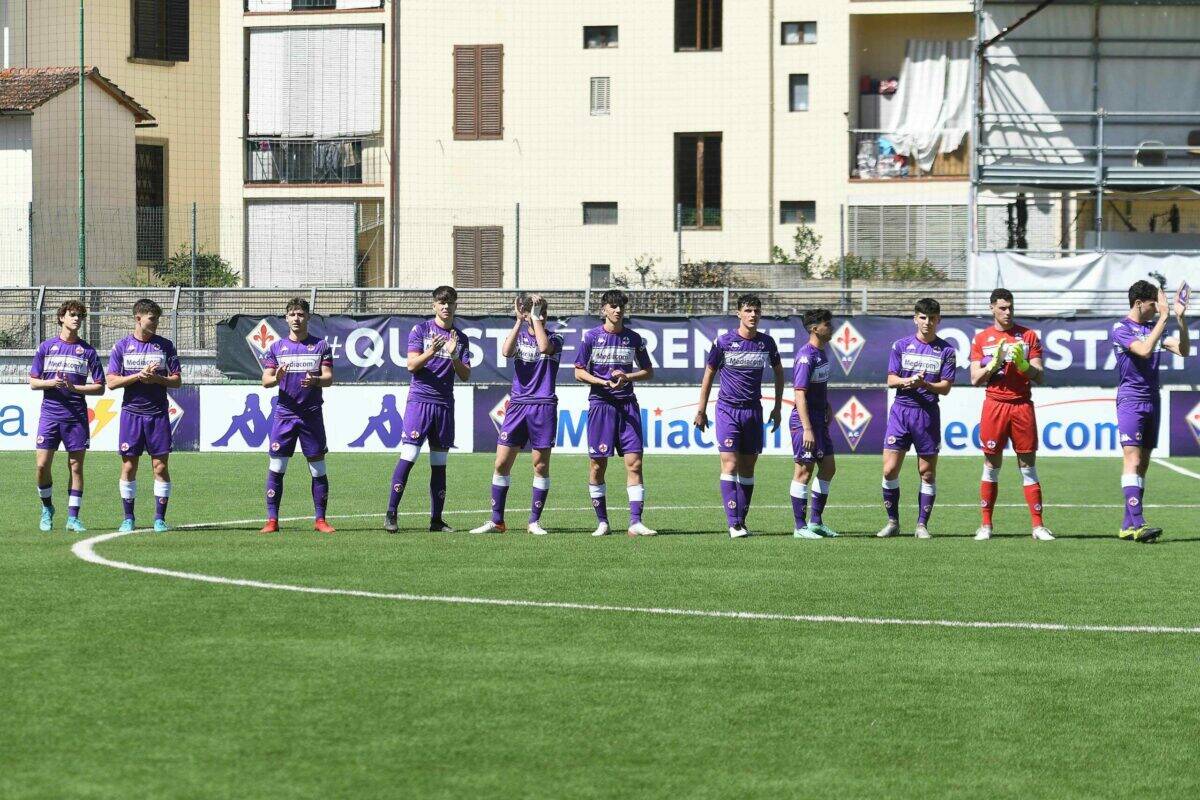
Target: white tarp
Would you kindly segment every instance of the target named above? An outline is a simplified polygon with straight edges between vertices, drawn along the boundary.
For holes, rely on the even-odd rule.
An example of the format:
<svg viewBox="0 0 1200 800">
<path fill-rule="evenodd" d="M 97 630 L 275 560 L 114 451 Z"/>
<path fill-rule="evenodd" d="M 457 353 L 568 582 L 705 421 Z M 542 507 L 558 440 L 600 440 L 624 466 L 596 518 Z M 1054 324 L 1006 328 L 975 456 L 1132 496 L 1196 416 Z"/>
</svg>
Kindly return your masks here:
<svg viewBox="0 0 1200 800">
<path fill-rule="evenodd" d="M 252 201 L 247 204 L 247 235 L 248 273 L 250 285 L 256 287 L 279 287 L 320 285 L 353 286 L 356 262 L 355 202 L 347 200 L 322 201 Z"/>
<path fill-rule="evenodd" d="M 897 123 L 892 138 L 897 153 L 913 158 L 924 172 L 929 172 L 938 153 L 951 153 L 959 148 L 970 127 L 970 78 L 971 41 L 946 41 L 908 40 L 895 101 Z"/>
</svg>

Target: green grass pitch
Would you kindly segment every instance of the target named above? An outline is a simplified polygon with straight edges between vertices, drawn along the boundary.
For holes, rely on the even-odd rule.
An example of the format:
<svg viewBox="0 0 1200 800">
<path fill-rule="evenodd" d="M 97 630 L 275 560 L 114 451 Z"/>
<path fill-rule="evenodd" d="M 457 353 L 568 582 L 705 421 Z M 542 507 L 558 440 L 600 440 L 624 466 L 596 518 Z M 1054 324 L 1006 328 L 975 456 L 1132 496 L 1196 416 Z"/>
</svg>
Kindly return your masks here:
<svg viewBox="0 0 1200 800">
<path fill-rule="evenodd" d="M 1195 797 L 1200 789 L 1196 670 L 1200 635 L 897 626 L 653 615 L 648 613 L 472 605 L 274 591 L 144 574 L 83 562 L 70 549 L 82 536 L 38 533 L 32 453 L 0 456 L 8 512 L 0 532 L 0 798 L 732 797 L 996 798 Z M 394 460 L 390 455 L 330 455 L 332 537 L 314 534 L 307 519 L 289 522 L 280 536 L 260 537 L 264 456 L 179 454 L 173 458 L 172 524 L 214 523 L 161 535 L 142 532 L 96 545 L 97 554 L 116 561 L 206 575 L 336 589 L 680 609 L 941 620 L 1192 627 L 1199 625 L 1200 481 L 1155 464 L 1148 475 L 1149 519 L 1167 530 L 1159 545 L 1137 545 L 1114 538 L 1121 516 L 1118 460 L 1044 459 L 1039 465 L 1054 543 L 1032 542 L 1015 462 L 1004 466 L 995 540 L 975 543 L 979 460 L 943 458 L 931 541 L 873 539 L 882 522 L 879 457 L 841 457 L 826 521 L 845 535 L 837 540 L 794 540 L 787 494 L 791 462 L 774 456 L 760 463 L 750 540 L 730 541 L 719 504 L 716 457 L 646 457 L 648 523 L 667 536 L 593 539 L 582 456 L 555 456 L 545 538 L 524 534 L 530 484 L 528 456 L 519 459 L 509 502 L 509 535 L 425 533 L 427 456 L 413 474 L 397 537 L 380 531 L 382 509 Z M 452 455 L 447 519 L 462 531 L 486 520 L 492 458 L 482 455 Z M 92 453 L 83 517 L 92 536 L 115 529 L 120 517 L 115 454 Z M 308 474 L 297 458 L 287 478 L 282 514 L 297 518 L 311 513 Z M 616 463 L 609 475 L 612 524 L 622 531 L 628 516 Z M 915 463 L 905 469 L 902 523 L 911 531 L 915 515 Z M 141 523 L 153 518 L 148 463 L 138 498 Z M 55 470 L 59 528 L 65 517 L 65 462 Z M 1174 459 L 1178 466 L 1200 472 L 1200 460 Z"/>
</svg>

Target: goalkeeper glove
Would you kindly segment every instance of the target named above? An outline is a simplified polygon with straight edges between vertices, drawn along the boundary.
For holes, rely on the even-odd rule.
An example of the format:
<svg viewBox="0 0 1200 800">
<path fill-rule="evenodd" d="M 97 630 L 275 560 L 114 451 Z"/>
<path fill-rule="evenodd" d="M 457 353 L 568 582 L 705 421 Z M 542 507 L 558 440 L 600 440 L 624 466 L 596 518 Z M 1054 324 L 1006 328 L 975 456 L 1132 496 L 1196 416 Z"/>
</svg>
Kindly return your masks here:
<svg viewBox="0 0 1200 800">
<path fill-rule="evenodd" d="M 1025 346 L 1023 342 L 1015 342 L 1010 349 L 1013 362 L 1021 373 L 1025 373 L 1030 369 L 1030 364 L 1027 358 L 1025 350 Z"/>
</svg>

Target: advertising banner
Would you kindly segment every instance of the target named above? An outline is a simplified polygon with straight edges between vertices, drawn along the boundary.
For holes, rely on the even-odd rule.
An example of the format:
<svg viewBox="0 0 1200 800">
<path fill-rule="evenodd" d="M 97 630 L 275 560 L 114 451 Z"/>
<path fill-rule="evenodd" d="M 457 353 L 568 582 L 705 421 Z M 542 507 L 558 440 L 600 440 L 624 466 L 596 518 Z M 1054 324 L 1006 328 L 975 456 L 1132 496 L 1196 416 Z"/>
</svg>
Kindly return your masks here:
<svg viewBox="0 0 1200 800">
<path fill-rule="evenodd" d="M 379 452 L 397 450 L 404 428 L 403 415 L 408 389 L 380 386 L 335 386 L 323 391 L 324 400 L 323 415 L 330 452 Z M 251 386 L 202 386 L 201 390 L 204 412 L 200 433 L 200 450 L 210 452 L 237 452 L 266 451 L 278 390 Z M 456 449 L 469 452 L 473 442 L 472 419 L 475 391 L 468 386 L 455 389 Z"/>
<path fill-rule="evenodd" d="M 1170 456 L 1200 456 L 1200 391 L 1172 391 L 1164 403 L 1168 419 Z"/>
<path fill-rule="evenodd" d="M 710 425 L 705 431 L 698 431 L 692 423 L 697 411 L 698 387 L 644 387 L 636 390 L 642 414 L 645 454 L 718 452 L 715 427 L 715 392 L 708 410 Z M 881 453 L 885 423 L 886 392 L 882 390 L 858 390 L 836 389 L 829 392 L 832 419 L 830 427 L 836 453 Z M 556 452 L 587 454 L 587 430 L 588 390 L 582 387 L 559 388 L 558 423 Z M 504 389 L 494 388 L 477 392 L 475 417 L 475 450 L 481 452 L 494 451 L 509 396 Z M 788 399 L 783 406 L 782 423 L 778 431 L 771 433 L 769 423 L 765 425 L 765 455 L 792 455 L 788 418 L 793 407 Z M 769 413 L 774 400 L 763 397 L 764 420 Z"/>
<path fill-rule="evenodd" d="M 317 316 L 312 320 L 312 334 L 327 339 L 333 352 L 335 377 L 339 383 L 407 384 L 407 339 L 411 327 L 425 318 L 405 316 Z M 1048 386 L 1116 386 L 1115 358 L 1108 338 L 1114 319 L 1022 318 L 1018 321 L 1038 331 L 1043 343 Z M 655 372 L 655 384 L 698 385 L 702 377 L 706 354 L 715 338 L 737 325 L 734 316 L 717 315 L 686 318 L 632 319 L 629 326 L 645 337 Z M 833 386 L 871 386 L 884 385 L 891 342 L 914 331 L 912 319 L 901 317 L 859 316 L 834 319 L 834 336 L 829 346 Z M 218 325 L 218 366 L 228 378 L 258 381 L 261 377 L 260 357 L 287 329 L 281 318 L 236 316 Z M 459 318 L 457 325 L 471 338 L 472 383 L 509 385 L 512 370 L 499 350 L 513 323 L 510 317 Z M 990 325 L 990 319 L 979 317 L 945 317 L 938 333 L 958 350 L 958 384 L 967 384 L 970 342 L 976 332 Z M 800 317 L 765 319 L 761 328 L 776 339 L 785 368 L 791 369 L 793 352 L 804 340 Z M 561 319 L 550 326 L 563 334 L 566 341 L 560 375 L 564 386 L 570 381 L 577 342 L 584 331 L 598 324 L 597 318 L 579 316 Z M 1197 353 L 1186 359 L 1165 353 L 1162 360 L 1163 383 L 1190 383 L 1197 374 Z"/>
<path fill-rule="evenodd" d="M 0 384 L 0 450 L 34 450 L 43 392 L 30 390 L 27 384 Z M 177 451 L 193 451 L 199 449 L 200 411 L 199 390 L 193 386 L 185 386 L 168 392 L 168 409 L 172 423 L 173 449 Z M 119 452 L 119 416 L 123 391 L 117 390 L 100 396 L 87 398 L 89 424 L 91 436 L 90 450 Z"/>
</svg>

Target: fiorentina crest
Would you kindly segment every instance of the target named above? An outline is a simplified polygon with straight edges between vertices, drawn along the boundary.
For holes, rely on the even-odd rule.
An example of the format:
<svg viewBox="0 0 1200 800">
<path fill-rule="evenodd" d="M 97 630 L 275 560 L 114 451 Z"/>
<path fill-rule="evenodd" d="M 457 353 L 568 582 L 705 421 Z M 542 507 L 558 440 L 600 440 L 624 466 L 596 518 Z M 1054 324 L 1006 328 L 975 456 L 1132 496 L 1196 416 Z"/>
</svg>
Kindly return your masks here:
<svg viewBox="0 0 1200 800">
<path fill-rule="evenodd" d="M 856 396 L 851 396 L 835 414 L 835 418 L 847 443 L 852 451 L 856 449 L 872 418 L 872 414 Z"/>
<path fill-rule="evenodd" d="M 1189 428 L 1198 445 L 1200 445 L 1200 402 L 1187 414 L 1186 420 Z"/>
<path fill-rule="evenodd" d="M 847 319 L 835 332 L 830 343 L 836 354 L 845 375 L 850 373 L 865 345 L 865 339 Z"/>
<path fill-rule="evenodd" d="M 488 416 L 499 433 L 506 415 L 510 397 L 507 392 L 489 412 Z"/>
<path fill-rule="evenodd" d="M 258 321 L 247 335 L 245 339 L 252 352 L 261 363 L 263 358 L 267 353 L 274 342 L 280 339 L 279 335 L 265 318 Z"/>
<path fill-rule="evenodd" d="M 171 433 L 175 434 L 177 428 L 184 415 L 184 410 L 168 392 L 167 396 L 168 406 L 168 416 Z"/>
</svg>

